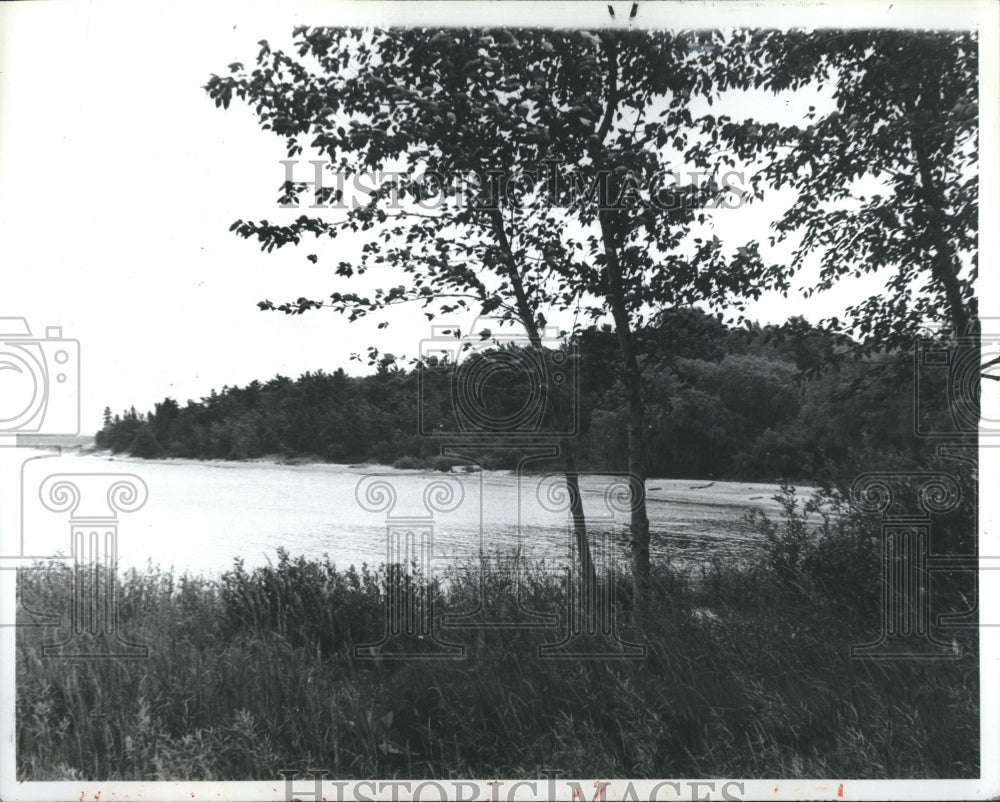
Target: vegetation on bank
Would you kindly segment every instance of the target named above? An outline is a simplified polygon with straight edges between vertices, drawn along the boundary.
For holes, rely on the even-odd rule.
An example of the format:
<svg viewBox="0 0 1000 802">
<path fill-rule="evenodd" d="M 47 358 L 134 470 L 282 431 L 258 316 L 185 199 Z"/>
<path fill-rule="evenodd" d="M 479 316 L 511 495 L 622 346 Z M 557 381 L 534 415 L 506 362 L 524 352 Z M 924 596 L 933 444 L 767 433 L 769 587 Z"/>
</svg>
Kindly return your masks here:
<svg viewBox="0 0 1000 802">
<path fill-rule="evenodd" d="M 808 508 L 787 492 L 780 519 L 754 518 L 762 544 L 757 558 L 741 567 L 717 565 L 692 578 L 658 567 L 644 660 L 540 660 L 537 646 L 560 639 L 557 630 L 447 629 L 441 639 L 467 646 L 466 660 L 361 660 L 353 647 L 377 640 L 383 631 L 387 588 L 410 599 L 422 589 L 434 595 L 436 615 L 474 610 L 482 579 L 486 615 L 517 617 L 517 598 L 530 610 L 558 613 L 565 608 L 565 574 L 551 566 L 491 555 L 478 566 L 455 567 L 429 586 L 392 568 L 339 570 L 329 563 L 280 554 L 277 564 L 248 571 L 239 563 L 217 580 L 176 576 L 156 568 L 127 572 L 120 582 L 120 625 L 130 638 L 150 645 L 149 660 L 70 660 L 42 657 L 40 645 L 54 633 L 23 627 L 17 633 L 17 754 L 19 779 L 190 780 L 277 779 L 278 769 L 327 767 L 337 778 L 536 776 L 544 768 L 586 777 L 825 777 L 858 778 L 976 777 L 979 771 L 978 654 L 975 629 L 948 631 L 964 648 L 958 660 L 852 660 L 850 645 L 874 641 L 880 632 L 878 523 L 830 494 Z M 67 612 L 71 590 L 69 573 L 56 568 L 21 572 L 22 623 L 35 611 Z M 965 609 L 972 578 L 950 581 L 935 597 L 936 612 Z M 623 638 L 637 639 L 624 598 L 618 606 Z M 967 510 L 962 511 L 949 525 L 968 530 Z M 414 649 L 428 648 L 426 639 L 411 639 Z"/>
<path fill-rule="evenodd" d="M 782 326 L 729 327 L 703 312 L 675 310 L 641 333 L 645 354 L 645 457 L 649 476 L 823 482 L 887 463 L 921 466 L 932 452 L 914 433 L 914 413 L 933 416 L 946 412 L 915 405 L 913 357 L 908 352 L 854 356 L 851 342 L 794 318 Z M 373 461 L 405 467 L 441 468 L 440 440 L 427 434 L 457 431 L 454 366 L 432 362 L 410 372 L 385 361 L 374 375 L 351 377 L 343 371 L 306 373 L 296 380 L 281 376 L 242 387 L 229 387 L 183 406 L 168 397 L 147 414 L 132 409 L 114 417 L 108 408 L 96 446 L 147 458 L 247 459 L 273 454 L 341 462 Z M 614 335 L 608 330 L 583 333 L 569 351 L 563 405 L 575 411 L 577 461 L 581 470 L 620 471 L 627 464 L 626 407 L 622 385 L 616 379 Z M 484 403 L 483 414 L 498 419 L 518 415 L 531 396 L 529 360 L 498 351 L 515 369 L 464 373 L 486 379 L 476 402 L 467 387 L 461 403 Z M 492 447 L 473 454 L 486 469 L 515 469 L 522 451 Z M 939 398 L 946 405 L 945 375 L 921 375 L 924 401 Z M 520 435 L 542 425 L 528 414 Z"/>
</svg>

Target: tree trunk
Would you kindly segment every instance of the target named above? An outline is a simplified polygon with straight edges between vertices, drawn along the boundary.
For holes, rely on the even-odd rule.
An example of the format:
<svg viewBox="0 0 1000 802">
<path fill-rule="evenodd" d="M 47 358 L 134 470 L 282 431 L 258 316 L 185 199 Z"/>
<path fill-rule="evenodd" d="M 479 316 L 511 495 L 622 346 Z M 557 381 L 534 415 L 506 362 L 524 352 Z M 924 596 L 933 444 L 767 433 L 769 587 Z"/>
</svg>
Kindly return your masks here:
<svg viewBox="0 0 1000 802">
<path fill-rule="evenodd" d="M 636 621 L 643 622 L 647 616 L 650 579 L 650 530 L 646 504 L 644 455 L 644 415 L 640 369 L 625 294 L 617 237 L 619 220 L 611 209 L 601 209 L 598 214 L 605 259 L 605 294 L 614 320 L 622 364 L 622 377 L 626 388 L 628 412 L 628 465 L 630 496 L 630 541 L 632 549 L 633 611 Z M 603 144 L 612 127 L 620 98 L 617 47 L 616 38 L 608 38 L 603 42 L 608 62 L 607 83 L 607 100 L 604 116 L 594 136 L 600 144 L 592 149 L 591 155 L 596 165 L 604 163 Z M 609 197 L 617 198 L 620 187 L 614 186 Z"/>
<path fill-rule="evenodd" d="M 589 602 L 597 588 L 597 578 L 591 555 L 575 457 L 575 449 L 568 438 L 561 436 L 559 443 L 573 524 L 574 539 L 579 562 L 583 611 L 590 610 Z M 501 212 L 497 209 L 491 212 L 491 221 L 498 244 L 504 256 L 508 275 L 514 292 L 518 315 L 528 334 L 531 345 L 541 356 L 543 349 L 541 336 L 523 285 L 504 226 Z M 555 397 L 555 389 L 546 373 L 546 407 L 545 418 L 554 425 L 557 431 L 565 431 L 566 418 Z"/>
<path fill-rule="evenodd" d="M 601 213 L 600 219 L 605 255 L 607 262 L 607 300 L 612 312 L 622 361 L 622 376 L 626 391 L 628 411 L 628 465 L 631 505 L 630 536 L 632 551 L 633 591 L 633 609 L 637 620 L 642 621 L 647 613 L 650 581 L 650 529 L 646 503 L 645 481 L 646 477 L 643 451 L 644 439 L 644 409 L 641 384 L 641 374 L 630 320 L 623 292 L 621 266 L 614 236 L 614 223 L 609 213 Z"/>
<path fill-rule="evenodd" d="M 640 372 L 628 321 L 620 322 L 616 313 L 616 326 L 623 359 L 623 377 L 626 390 L 628 413 L 628 465 L 631 505 L 630 516 L 630 542 L 632 550 L 633 592 L 633 606 L 638 619 L 647 612 L 650 580 L 650 528 L 646 503 L 646 477 L 643 451 L 644 441 L 644 414 Z"/>
<path fill-rule="evenodd" d="M 931 256 L 931 274 L 944 291 L 948 306 L 949 320 L 954 328 L 956 337 L 963 337 L 975 334 L 969 326 L 973 322 L 971 313 L 963 301 L 959 279 L 960 263 L 952 243 L 941 226 L 945 204 L 942 193 L 933 176 L 929 158 L 920 132 L 914 129 L 912 137 L 924 203 L 933 211 L 933 219 L 928 223 L 935 251 Z"/>
<path fill-rule="evenodd" d="M 626 380 L 626 386 L 631 385 L 628 390 L 629 423 L 628 427 L 629 475 L 631 498 L 631 534 L 633 585 L 633 604 L 638 617 L 644 616 L 648 608 L 650 577 L 650 528 L 646 503 L 646 479 L 643 455 L 644 427 L 643 405 L 637 365 L 626 366 L 626 371 L 631 374 Z"/>
<path fill-rule="evenodd" d="M 579 480 L 575 460 L 575 451 L 568 439 L 564 438 L 559 442 L 563 460 L 565 479 L 570 500 L 570 510 L 573 522 L 574 539 L 579 562 L 581 586 L 581 604 L 583 612 L 591 610 L 591 602 L 598 590 L 598 581 L 590 550 L 585 517 L 579 485 Z"/>
</svg>

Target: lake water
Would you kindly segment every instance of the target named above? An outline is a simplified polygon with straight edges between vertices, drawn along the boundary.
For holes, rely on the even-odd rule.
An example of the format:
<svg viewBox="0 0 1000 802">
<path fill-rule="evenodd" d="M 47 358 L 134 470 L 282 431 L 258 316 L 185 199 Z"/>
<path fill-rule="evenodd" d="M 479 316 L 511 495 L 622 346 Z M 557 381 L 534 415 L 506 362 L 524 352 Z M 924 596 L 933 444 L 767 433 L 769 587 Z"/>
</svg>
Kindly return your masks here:
<svg viewBox="0 0 1000 802">
<path fill-rule="evenodd" d="M 559 474 L 522 476 L 500 471 L 449 474 L 393 470 L 381 466 L 291 465 L 257 462 L 146 461 L 97 455 L 70 454 L 28 461 L 22 470 L 21 519 L 25 555 L 69 554 L 69 512 L 54 512 L 40 503 L 39 488 L 53 473 L 91 478 L 74 480 L 102 505 L 101 474 L 116 473 L 138 474 L 148 489 L 148 499 L 140 509 L 119 515 L 118 559 L 124 567 L 151 563 L 180 570 L 216 576 L 242 557 L 248 567 L 272 562 L 281 546 L 293 555 L 328 556 L 340 567 L 415 557 L 422 543 L 433 568 L 486 551 L 520 549 L 524 555 L 558 565 L 570 560 L 570 536 L 563 483 Z M 681 568 L 695 568 L 713 559 L 738 560 L 759 543 L 741 520 L 751 507 L 776 513 L 775 485 L 652 479 L 647 484 L 653 561 L 672 561 Z M 608 556 L 626 564 L 627 493 L 620 477 L 583 474 L 581 484 L 584 505 L 598 557 L 602 542 L 609 544 Z"/>
</svg>

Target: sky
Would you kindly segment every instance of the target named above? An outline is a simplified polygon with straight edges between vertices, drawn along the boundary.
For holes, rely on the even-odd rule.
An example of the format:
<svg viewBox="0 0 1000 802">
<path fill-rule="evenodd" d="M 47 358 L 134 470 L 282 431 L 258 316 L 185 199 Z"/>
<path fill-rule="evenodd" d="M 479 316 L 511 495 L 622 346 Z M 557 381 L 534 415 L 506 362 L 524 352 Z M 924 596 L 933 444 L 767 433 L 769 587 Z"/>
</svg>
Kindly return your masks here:
<svg viewBox="0 0 1000 802">
<path fill-rule="evenodd" d="M 234 219 L 280 218 L 276 190 L 284 178 L 282 141 L 259 128 L 250 110 L 236 102 L 227 110 L 217 109 L 201 89 L 212 72 L 223 74 L 231 61 L 253 62 L 261 38 L 286 47 L 296 24 L 456 23 L 458 17 L 481 24 L 623 24 L 630 3 L 622 4 L 616 23 L 606 16 L 607 3 L 545 4 L 544 9 L 513 3 L 479 5 L 474 18 L 459 4 L 228 3 L 54 2 L 0 4 L 0 317 L 25 317 L 35 336 L 44 336 L 46 326 L 62 326 L 62 337 L 80 341 L 81 430 L 88 434 L 99 428 L 103 408 L 147 410 L 168 395 L 184 403 L 227 385 L 320 369 L 364 373 L 368 368 L 349 358 L 373 345 L 384 352 L 414 355 L 431 330 L 419 309 L 394 313 L 389 329 L 376 329 L 379 318 L 352 323 L 326 310 L 295 317 L 258 311 L 258 300 L 326 296 L 335 286 L 323 269 L 305 260 L 306 247 L 268 253 L 227 231 Z M 853 18 L 872 24 L 958 25 L 983 4 L 951 4 L 949 13 L 929 5 L 868 4 L 865 15 L 852 15 L 846 7 L 773 11 L 765 5 L 644 4 L 640 17 L 686 27 L 734 24 L 842 24 Z M 777 323 L 796 313 L 813 320 L 838 313 L 861 289 L 849 282 L 832 294 L 811 299 L 767 297 L 750 309 L 750 317 Z M 780 202 L 730 213 L 724 231 L 734 242 L 758 237 L 780 210 Z M 739 100 L 732 110 L 760 114 L 762 107 L 779 116 L 792 113 L 766 97 Z M 346 240 L 324 255 L 327 265 L 349 256 L 353 246 Z M 474 316 L 453 319 L 467 329 Z"/>
</svg>

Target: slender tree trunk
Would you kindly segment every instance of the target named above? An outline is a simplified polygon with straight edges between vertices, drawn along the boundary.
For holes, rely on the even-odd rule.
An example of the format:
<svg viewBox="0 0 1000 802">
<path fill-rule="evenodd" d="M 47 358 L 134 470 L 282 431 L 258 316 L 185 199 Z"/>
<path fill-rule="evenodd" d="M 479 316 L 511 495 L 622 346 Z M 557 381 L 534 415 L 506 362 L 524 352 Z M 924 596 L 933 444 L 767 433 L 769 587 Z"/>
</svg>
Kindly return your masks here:
<svg viewBox="0 0 1000 802">
<path fill-rule="evenodd" d="M 614 320 L 621 358 L 622 376 L 626 389 L 628 413 L 628 466 L 630 493 L 630 538 L 632 550 L 633 594 L 633 612 L 637 621 L 643 622 L 647 616 L 650 581 L 650 530 L 646 504 L 644 455 L 644 415 L 640 369 L 623 284 L 623 276 L 617 237 L 619 220 L 612 209 L 601 209 L 598 214 L 605 258 L 605 295 Z M 612 127 L 620 99 L 617 41 L 609 37 L 603 44 L 608 62 L 606 108 L 595 137 L 600 144 L 592 149 L 591 155 L 596 165 L 604 163 L 603 144 Z M 617 198 L 620 187 L 613 186 L 609 197 Z"/>
<path fill-rule="evenodd" d="M 563 462 L 564 476 L 569 497 L 575 544 L 579 561 L 583 610 L 590 610 L 589 601 L 597 590 L 597 577 L 590 549 L 575 457 L 575 449 L 567 436 L 559 439 L 560 454 Z M 541 355 L 543 351 L 541 336 L 523 285 L 504 226 L 501 212 L 497 209 L 491 212 L 491 221 L 496 238 L 505 260 L 509 280 L 514 291 L 518 315 L 527 331 L 531 345 Z M 555 389 L 546 373 L 546 418 L 555 426 L 557 431 L 565 431 L 566 416 L 555 396 Z"/>
<path fill-rule="evenodd" d="M 626 390 L 628 413 L 628 465 L 631 505 L 630 533 L 632 553 L 633 589 L 633 608 L 637 620 L 643 620 L 648 609 L 650 578 L 650 529 L 646 503 L 646 478 L 644 454 L 644 408 L 641 383 L 641 373 L 628 311 L 623 293 L 621 264 L 614 234 L 614 222 L 609 211 L 600 214 L 601 229 L 607 266 L 607 300 L 612 312 L 622 361 L 623 380 Z"/>
<path fill-rule="evenodd" d="M 573 522 L 574 539 L 578 557 L 582 590 L 581 604 L 584 611 L 591 610 L 591 600 L 598 591 L 597 577 L 590 548 L 575 459 L 575 450 L 572 444 L 566 437 L 560 441 L 560 448 L 563 459 L 565 481 L 570 498 L 571 514 Z"/>
<path fill-rule="evenodd" d="M 644 615 L 648 608 L 650 577 L 650 527 L 646 503 L 646 476 L 643 456 L 644 434 L 644 423 L 643 404 L 637 365 L 626 366 L 627 376 L 626 380 L 629 416 L 628 433 L 629 461 L 629 476 L 631 496 L 631 525 L 632 568 L 634 576 L 633 605 L 639 616 Z"/>
</svg>

